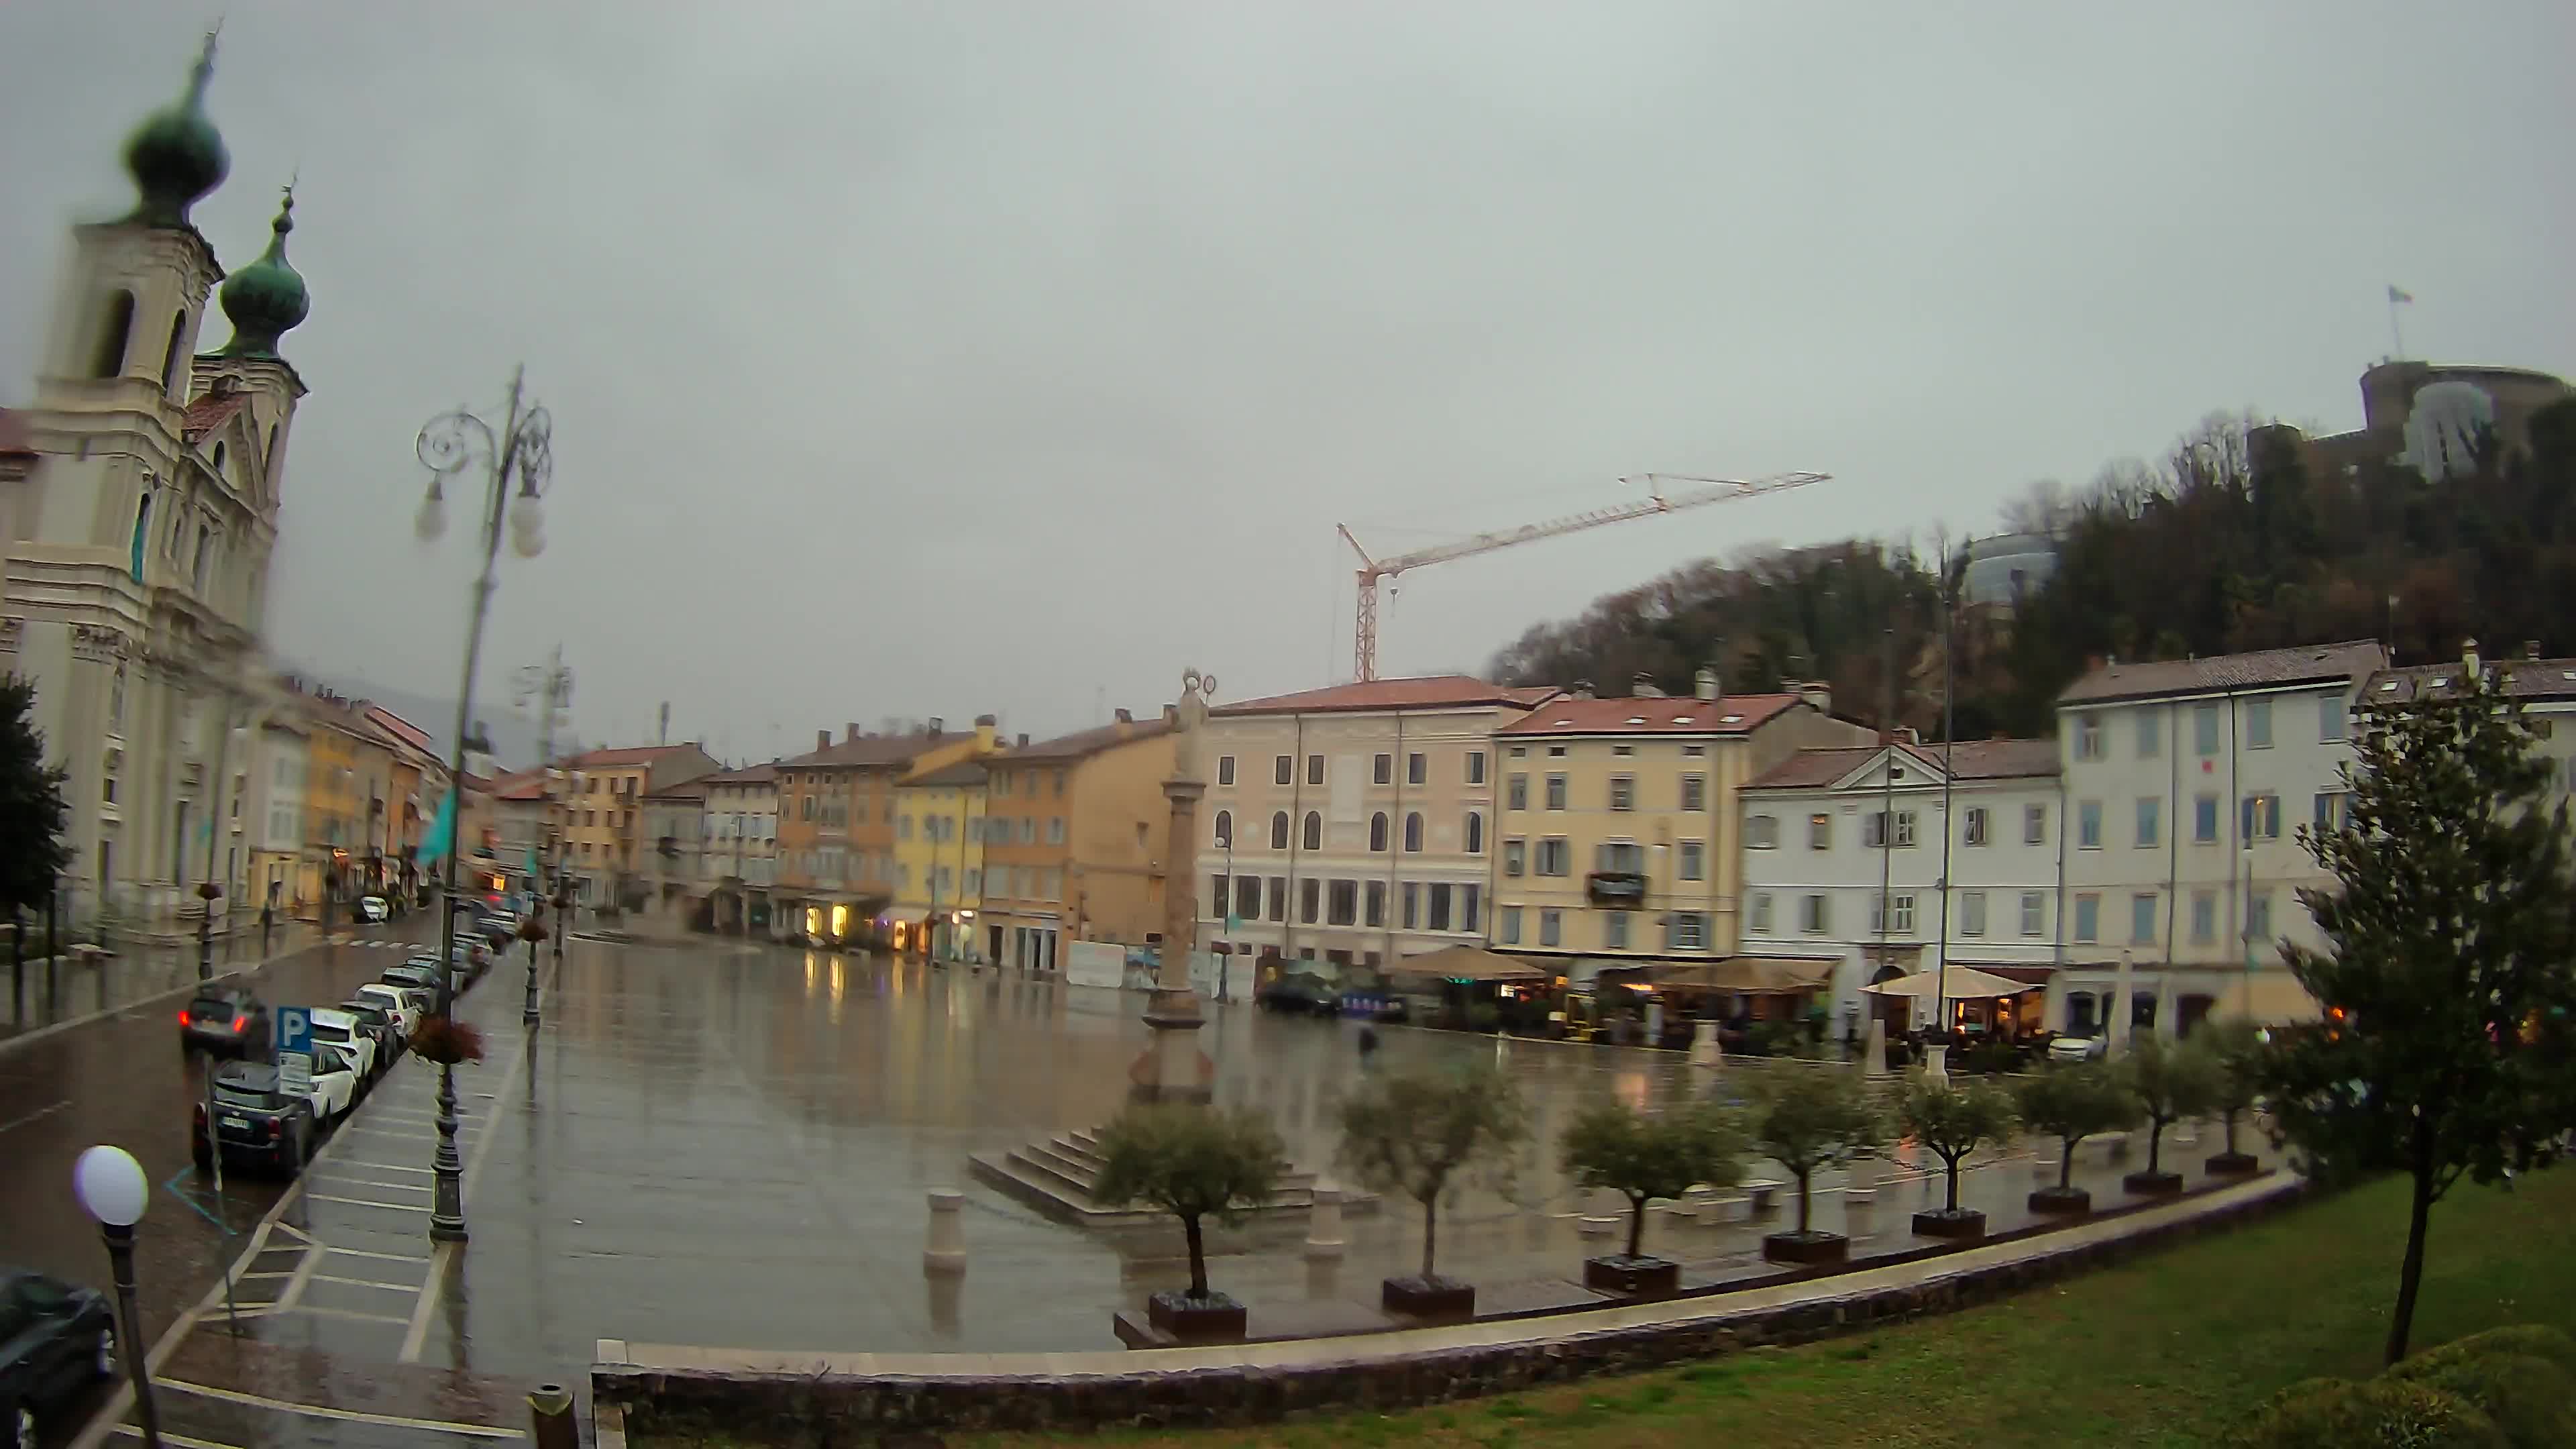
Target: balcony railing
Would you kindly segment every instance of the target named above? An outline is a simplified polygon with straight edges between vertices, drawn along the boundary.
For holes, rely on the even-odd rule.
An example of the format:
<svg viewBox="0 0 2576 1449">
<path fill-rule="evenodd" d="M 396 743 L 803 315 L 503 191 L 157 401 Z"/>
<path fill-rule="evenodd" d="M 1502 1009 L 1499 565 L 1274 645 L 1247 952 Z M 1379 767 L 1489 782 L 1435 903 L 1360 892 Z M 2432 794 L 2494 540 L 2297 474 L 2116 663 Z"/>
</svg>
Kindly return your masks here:
<svg viewBox="0 0 2576 1449">
<path fill-rule="evenodd" d="M 1633 908 L 1643 905 L 1647 892 L 1647 879 L 1642 873 L 1619 871 L 1595 871 L 1586 876 L 1587 899 L 1594 905 Z"/>
</svg>

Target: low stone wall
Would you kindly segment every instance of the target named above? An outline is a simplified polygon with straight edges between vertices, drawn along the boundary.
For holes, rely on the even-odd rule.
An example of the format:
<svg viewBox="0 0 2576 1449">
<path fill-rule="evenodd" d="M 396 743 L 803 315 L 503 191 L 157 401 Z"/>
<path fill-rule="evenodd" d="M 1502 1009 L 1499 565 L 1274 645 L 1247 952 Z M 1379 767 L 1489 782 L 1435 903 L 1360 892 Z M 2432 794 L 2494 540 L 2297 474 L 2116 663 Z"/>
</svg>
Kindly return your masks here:
<svg viewBox="0 0 2576 1449">
<path fill-rule="evenodd" d="M 1222 1348 L 1040 1355 L 759 1354 L 604 1343 L 592 1376 L 595 1402 L 622 1408 L 631 1431 L 649 1441 L 657 1424 L 713 1428 L 753 1442 L 808 1443 L 867 1433 L 1006 1430 L 1077 1431 L 1113 1426 L 1240 1424 L 1323 1410 L 1390 1410 L 1814 1339 L 1969 1307 L 2276 1211 L 2300 1198 L 2304 1185 L 2283 1173 L 2202 1199 L 2057 1233 L 1781 1287 L 1657 1304 L 1629 1305 L 1513 1322 Z"/>
</svg>

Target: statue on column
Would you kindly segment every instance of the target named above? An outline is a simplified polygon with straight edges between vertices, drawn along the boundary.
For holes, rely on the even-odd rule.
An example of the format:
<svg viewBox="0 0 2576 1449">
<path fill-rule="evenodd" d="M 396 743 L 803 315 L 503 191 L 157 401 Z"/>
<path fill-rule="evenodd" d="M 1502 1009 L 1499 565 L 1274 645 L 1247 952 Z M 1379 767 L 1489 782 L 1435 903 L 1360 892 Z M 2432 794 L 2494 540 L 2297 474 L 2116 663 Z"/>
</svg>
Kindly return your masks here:
<svg viewBox="0 0 2576 1449">
<path fill-rule="evenodd" d="M 1207 700 L 1218 684 L 1215 676 L 1190 668 L 1184 672 L 1182 694 L 1176 705 L 1175 758 L 1174 779 L 1202 782 L 1201 739 L 1208 713 Z"/>
</svg>

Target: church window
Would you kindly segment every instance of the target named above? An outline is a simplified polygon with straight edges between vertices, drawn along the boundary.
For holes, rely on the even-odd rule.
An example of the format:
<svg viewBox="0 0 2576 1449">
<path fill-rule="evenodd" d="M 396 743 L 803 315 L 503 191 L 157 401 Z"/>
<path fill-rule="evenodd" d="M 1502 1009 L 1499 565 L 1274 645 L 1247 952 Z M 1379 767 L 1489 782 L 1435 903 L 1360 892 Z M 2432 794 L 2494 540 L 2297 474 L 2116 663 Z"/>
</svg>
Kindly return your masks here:
<svg viewBox="0 0 2576 1449">
<path fill-rule="evenodd" d="M 191 571 L 191 586 L 202 587 L 206 581 L 206 571 L 210 556 L 212 537 L 210 527 L 199 525 Z"/>
<path fill-rule="evenodd" d="M 130 341 L 136 304 L 133 292 L 120 290 L 110 299 L 92 371 L 94 378 L 115 377 L 122 370 Z"/>
<path fill-rule="evenodd" d="M 179 370 L 184 355 L 182 351 L 188 319 L 187 313 L 183 309 L 174 314 L 161 373 L 166 390 L 175 390 L 180 386 Z"/>
<path fill-rule="evenodd" d="M 109 708 L 109 722 L 111 727 L 121 727 L 125 708 L 127 679 L 126 668 L 120 664 L 113 674 Z"/>
</svg>

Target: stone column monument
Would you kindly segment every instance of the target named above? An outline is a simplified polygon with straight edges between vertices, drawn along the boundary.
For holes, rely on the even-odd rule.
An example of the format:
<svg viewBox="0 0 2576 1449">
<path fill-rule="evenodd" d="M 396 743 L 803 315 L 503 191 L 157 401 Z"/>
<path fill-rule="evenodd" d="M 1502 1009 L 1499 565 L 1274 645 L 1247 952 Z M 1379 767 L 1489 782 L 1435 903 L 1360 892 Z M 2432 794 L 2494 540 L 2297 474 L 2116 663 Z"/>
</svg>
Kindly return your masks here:
<svg viewBox="0 0 2576 1449">
<path fill-rule="evenodd" d="M 1162 784 L 1171 808 L 1162 871 L 1165 913 L 1157 981 L 1143 1019 L 1153 1033 L 1147 1048 L 1130 1070 L 1132 1096 L 1139 1101 L 1207 1102 L 1212 1098 L 1213 1062 L 1199 1047 L 1197 1033 L 1203 1020 L 1189 972 L 1196 942 L 1196 849 L 1199 803 L 1206 789 L 1201 758 L 1208 697 L 1216 686 L 1215 678 L 1193 669 L 1185 671 L 1181 699 L 1177 702 L 1173 775 Z"/>
</svg>

